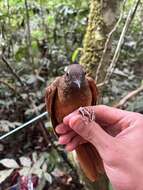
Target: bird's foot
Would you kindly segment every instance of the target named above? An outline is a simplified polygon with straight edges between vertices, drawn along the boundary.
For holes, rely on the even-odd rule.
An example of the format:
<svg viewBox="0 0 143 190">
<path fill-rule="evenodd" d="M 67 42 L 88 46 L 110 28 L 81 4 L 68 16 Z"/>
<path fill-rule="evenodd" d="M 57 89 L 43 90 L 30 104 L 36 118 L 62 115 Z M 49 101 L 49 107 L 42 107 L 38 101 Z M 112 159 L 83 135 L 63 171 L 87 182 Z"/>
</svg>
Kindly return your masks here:
<svg viewBox="0 0 143 190">
<path fill-rule="evenodd" d="M 94 121 L 95 121 L 95 117 L 96 119 L 95 115 L 95 111 L 90 108 L 90 111 L 89 109 L 84 107 L 80 107 L 78 110 L 80 114 L 84 117 L 88 118 L 88 120 L 89 122 Z"/>
</svg>

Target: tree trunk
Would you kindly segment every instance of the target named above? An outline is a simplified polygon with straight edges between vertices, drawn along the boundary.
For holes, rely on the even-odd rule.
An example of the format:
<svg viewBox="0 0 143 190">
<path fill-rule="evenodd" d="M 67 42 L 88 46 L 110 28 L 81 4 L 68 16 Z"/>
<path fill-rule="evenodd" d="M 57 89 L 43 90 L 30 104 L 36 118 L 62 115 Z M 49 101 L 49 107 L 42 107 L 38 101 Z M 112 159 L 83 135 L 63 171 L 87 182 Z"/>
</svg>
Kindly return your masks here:
<svg viewBox="0 0 143 190">
<path fill-rule="evenodd" d="M 96 73 L 98 66 L 99 63 L 101 59 L 105 45 L 106 40 L 109 33 L 115 24 L 117 11 L 116 7 L 118 7 L 117 4 L 118 1 L 112 0 L 91 0 L 90 3 L 90 11 L 88 19 L 88 24 L 86 33 L 84 38 L 83 45 L 83 51 L 82 55 L 80 59 L 80 64 L 83 65 L 87 73 L 94 78 L 96 77 Z M 111 39 L 108 44 L 107 50 L 104 55 L 104 59 L 102 61 L 102 66 L 101 66 L 98 78 L 98 82 L 102 82 L 105 76 L 110 59 L 111 45 Z"/>
</svg>

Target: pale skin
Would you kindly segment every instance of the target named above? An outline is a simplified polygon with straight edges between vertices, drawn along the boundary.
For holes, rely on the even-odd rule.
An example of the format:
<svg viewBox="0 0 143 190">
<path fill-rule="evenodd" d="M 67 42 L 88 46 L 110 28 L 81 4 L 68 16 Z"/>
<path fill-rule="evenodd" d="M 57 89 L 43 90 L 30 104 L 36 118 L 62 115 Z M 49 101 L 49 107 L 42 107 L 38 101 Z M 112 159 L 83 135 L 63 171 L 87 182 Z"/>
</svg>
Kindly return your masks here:
<svg viewBox="0 0 143 190">
<path fill-rule="evenodd" d="M 143 115 L 138 113 L 130 112 L 102 105 L 97 106 L 87 107 L 90 113 L 91 108 L 95 112 L 96 116 L 96 122 L 87 120 L 82 116 L 78 110 L 72 113 L 64 118 L 62 123 L 56 127 L 56 132 L 60 135 L 59 139 L 59 143 L 65 145 L 66 151 L 72 151 L 80 144 L 88 142 L 92 143 L 98 151 L 103 161 L 104 167 L 107 175 L 112 185 L 115 190 L 142 190 L 143 188 L 143 132 Z"/>
</svg>

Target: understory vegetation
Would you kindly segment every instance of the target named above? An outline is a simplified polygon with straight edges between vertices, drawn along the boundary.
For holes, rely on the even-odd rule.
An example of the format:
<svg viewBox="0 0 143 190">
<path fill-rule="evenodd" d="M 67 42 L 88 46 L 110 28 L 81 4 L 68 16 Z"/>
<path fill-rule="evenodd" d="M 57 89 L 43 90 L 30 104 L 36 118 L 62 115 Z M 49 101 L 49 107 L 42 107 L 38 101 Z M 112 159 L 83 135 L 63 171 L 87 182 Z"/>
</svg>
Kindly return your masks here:
<svg viewBox="0 0 143 190">
<path fill-rule="evenodd" d="M 72 63 L 78 62 L 80 57 L 80 50 L 83 44 L 83 40 L 86 30 L 88 20 L 89 6 L 89 1 L 85 0 L 27 0 L 4 0 L 0 2 L 0 136 L 1 136 L 46 111 L 44 99 L 46 85 L 47 86 L 55 77 L 64 74 L 64 67 Z M 0 141 L 0 190 L 12 189 L 17 188 L 22 184 L 23 190 L 25 184 L 30 183 L 38 190 L 67 190 L 85 190 L 84 186 L 80 181 L 75 167 L 69 158 L 63 147 L 58 145 L 57 140 L 54 134 L 49 120 L 46 116 L 36 122 Z M 109 105 L 113 105 L 117 104 L 127 95 L 132 91 L 137 89 L 143 85 L 143 4 L 140 3 L 126 33 L 119 57 L 109 82 L 104 85 L 102 94 L 100 94 L 100 102 Z M 112 59 L 129 11 L 133 5 L 134 0 L 127 0 L 123 10 L 123 17 L 116 30 L 113 35 L 112 50 Z M 120 108 L 143 113 L 143 92 L 139 91 L 138 96 L 131 96 Z M 117 19 L 121 16 L 119 12 Z"/>
</svg>

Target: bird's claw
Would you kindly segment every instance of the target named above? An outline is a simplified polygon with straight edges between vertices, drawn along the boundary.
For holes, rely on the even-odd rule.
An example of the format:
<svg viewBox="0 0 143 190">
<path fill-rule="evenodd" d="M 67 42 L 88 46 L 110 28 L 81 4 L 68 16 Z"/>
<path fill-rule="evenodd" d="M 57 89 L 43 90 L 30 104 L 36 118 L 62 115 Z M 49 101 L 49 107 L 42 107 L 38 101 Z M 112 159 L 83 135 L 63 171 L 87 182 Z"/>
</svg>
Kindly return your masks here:
<svg viewBox="0 0 143 190">
<path fill-rule="evenodd" d="M 91 122 L 91 121 L 95 121 L 95 114 L 94 110 L 90 109 L 89 111 L 89 109 L 84 107 L 80 107 L 78 110 L 80 114 L 84 117 L 88 118 L 88 121 Z"/>
</svg>

